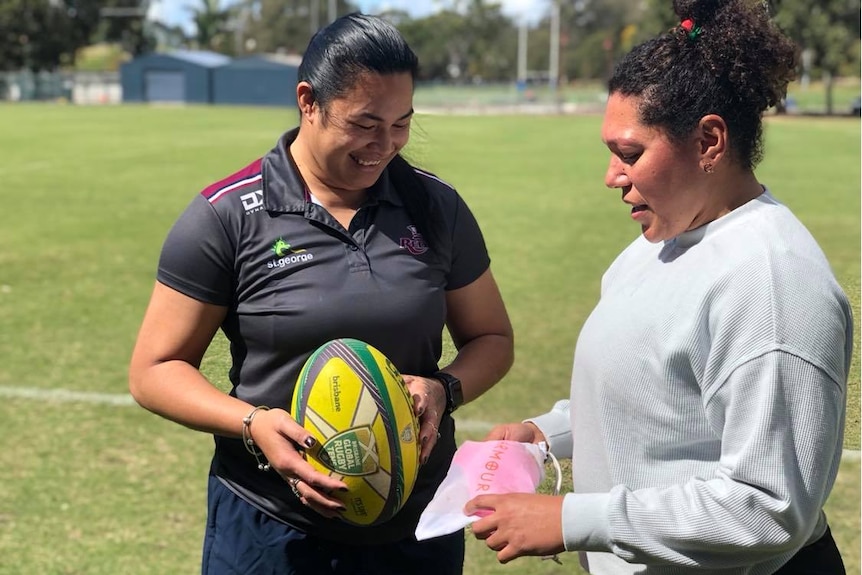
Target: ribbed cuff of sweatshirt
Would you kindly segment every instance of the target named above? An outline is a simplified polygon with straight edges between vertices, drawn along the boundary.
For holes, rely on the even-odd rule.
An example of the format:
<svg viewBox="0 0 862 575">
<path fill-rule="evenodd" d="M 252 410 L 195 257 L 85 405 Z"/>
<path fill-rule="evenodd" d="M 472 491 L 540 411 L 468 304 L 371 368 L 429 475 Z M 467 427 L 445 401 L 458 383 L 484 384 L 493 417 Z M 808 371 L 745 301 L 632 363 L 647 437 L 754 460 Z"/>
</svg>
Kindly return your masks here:
<svg viewBox="0 0 862 575">
<path fill-rule="evenodd" d="M 544 435 L 548 443 L 548 447 L 553 455 L 559 459 L 567 459 L 572 457 L 573 444 L 568 400 L 562 400 L 557 402 L 551 411 L 542 415 L 524 420 L 537 426 Z"/>
<path fill-rule="evenodd" d="M 566 551 L 609 551 L 611 547 L 611 540 L 608 517 L 608 511 L 609 493 L 592 493 L 582 494 L 568 493 L 564 499 L 562 514 L 562 524 L 563 538 Z"/>
</svg>

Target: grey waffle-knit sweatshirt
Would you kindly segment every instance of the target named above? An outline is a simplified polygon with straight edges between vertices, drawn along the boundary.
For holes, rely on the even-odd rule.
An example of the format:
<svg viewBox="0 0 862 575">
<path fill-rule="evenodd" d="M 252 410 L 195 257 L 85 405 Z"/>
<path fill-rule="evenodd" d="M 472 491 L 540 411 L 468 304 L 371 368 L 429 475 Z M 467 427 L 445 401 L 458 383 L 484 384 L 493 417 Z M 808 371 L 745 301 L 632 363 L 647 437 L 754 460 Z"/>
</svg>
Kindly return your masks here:
<svg viewBox="0 0 862 575">
<path fill-rule="evenodd" d="M 669 573 L 772 574 L 800 548 L 822 536 L 827 526 L 822 508 L 835 479 L 842 449 L 846 384 L 852 349 L 851 309 L 820 248 L 801 223 L 767 192 L 718 220 L 664 243 L 652 244 L 640 237 L 621 253 L 603 277 L 601 299 L 583 327 L 575 351 L 570 401 L 560 401 L 549 414 L 532 419 L 548 437 L 554 455 L 572 458 L 574 491 L 565 498 L 562 521 L 567 551 L 582 551 L 581 559 L 594 574 Z"/>
</svg>

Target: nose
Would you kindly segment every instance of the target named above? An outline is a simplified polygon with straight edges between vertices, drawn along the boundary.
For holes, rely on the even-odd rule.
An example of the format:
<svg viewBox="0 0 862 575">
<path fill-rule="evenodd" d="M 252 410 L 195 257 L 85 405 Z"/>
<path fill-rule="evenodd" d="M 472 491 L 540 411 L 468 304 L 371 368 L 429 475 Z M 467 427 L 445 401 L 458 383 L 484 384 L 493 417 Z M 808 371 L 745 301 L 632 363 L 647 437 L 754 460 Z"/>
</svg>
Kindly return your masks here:
<svg viewBox="0 0 862 575">
<path fill-rule="evenodd" d="M 378 143 L 383 150 L 387 151 L 391 149 L 393 144 L 391 132 L 388 129 L 380 130 L 380 134 L 378 138 Z"/>
<path fill-rule="evenodd" d="M 625 164 L 615 155 L 612 155 L 604 178 L 605 185 L 610 188 L 621 188 L 631 184 L 624 168 Z"/>
<path fill-rule="evenodd" d="M 376 132 L 377 134 L 372 143 L 385 153 L 402 148 L 405 143 L 399 134 L 394 134 L 390 129 L 382 128 Z"/>
</svg>

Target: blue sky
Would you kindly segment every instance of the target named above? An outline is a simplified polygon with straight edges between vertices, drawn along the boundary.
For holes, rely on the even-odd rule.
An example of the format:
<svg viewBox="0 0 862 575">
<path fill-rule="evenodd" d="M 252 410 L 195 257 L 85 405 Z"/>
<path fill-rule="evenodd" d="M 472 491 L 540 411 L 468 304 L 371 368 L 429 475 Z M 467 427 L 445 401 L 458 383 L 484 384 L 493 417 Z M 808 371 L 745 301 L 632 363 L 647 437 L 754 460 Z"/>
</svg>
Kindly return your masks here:
<svg viewBox="0 0 862 575">
<path fill-rule="evenodd" d="M 356 1 L 361 11 L 372 14 L 391 8 L 406 9 L 413 17 L 422 17 L 434 12 L 442 5 L 449 4 L 444 0 L 360 0 Z M 169 25 L 180 25 L 190 32 L 194 29 L 190 21 L 188 7 L 197 5 L 200 0 L 151 0 L 150 14 L 153 19 L 161 21 Z M 550 0 L 500 0 L 506 14 L 512 17 L 525 16 L 532 21 L 536 20 L 547 10 Z M 221 0 L 223 5 L 229 4 L 232 0 Z M 326 0 L 320 0 L 323 7 L 327 5 Z"/>
</svg>

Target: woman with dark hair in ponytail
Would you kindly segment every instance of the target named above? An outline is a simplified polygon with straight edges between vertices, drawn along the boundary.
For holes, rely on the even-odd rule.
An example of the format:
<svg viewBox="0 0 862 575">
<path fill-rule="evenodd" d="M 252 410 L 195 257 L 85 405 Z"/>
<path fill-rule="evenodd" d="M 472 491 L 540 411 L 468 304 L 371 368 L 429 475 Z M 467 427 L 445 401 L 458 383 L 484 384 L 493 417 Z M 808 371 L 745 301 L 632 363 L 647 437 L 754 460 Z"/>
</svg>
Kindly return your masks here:
<svg viewBox="0 0 862 575">
<path fill-rule="evenodd" d="M 836 476 L 842 450 L 847 384 L 854 335 L 851 308 L 822 251 L 800 221 L 754 175 L 762 153 L 762 114 L 781 100 L 796 69 L 796 49 L 769 19 L 764 3 L 745 0 L 675 0 L 674 6 L 681 23 L 669 32 L 638 46 L 622 59 L 609 82 L 609 94 L 601 136 L 611 155 L 604 182 L 618 194 L 642 232 L 614 261 L 603 277 L 600 300 L 583 326 L 575 349 L 570 396 L 539 417 L 494 428 L 488 438 L 547 443 L 555 455 L 572 459 L 573 492 L 563 495 L 485 495 L 468 502 L 466 513 L 486 512 L 471 528 L 505 563 L 519 556 L 579 552 L 582 565 L 594 574 L 689 574 L 763 575 L 844 574 L 844 567 L 823 510 Z"/>
<path fill-rule="evenodd" d="M 418 518 L 446 474 L 456 448 L 453 413 L 462 403 L 475 399 L 503 377 L 513 361 L 513 331 L 491 270 L 489 256 L 476 220 L 455 190 L 433 175 L 412 168 L 399 154 L 410 134 L 417 58 L 395 28 L 379 18 L 354 13 L 337 20 L 313 36 L 300 66 L 296 91 L 300 120 L 262 159 L 204 189 L 180 217 L 164 242 L 153 292 L 130 365 L 130 391 L 142 406 L 170 420 L 214 435 L 215 445 L 208 486 L 209 504 L 202 565 L 203 574 L 386 575 L 404 574 L 457 575 L 463 571 L 464 532 L 419 543 L 413 535 Z M 289 403 L 304 361 L 321 345 L 336 338 L 357 338 L 381 350 L 405 376 L 419 421 L 420 471 L 409 499 L 393 518 L 376 526 L 358 527 L 341 520 L 342 502 L 330 494 L 345 484 L 316 470 L 302 458 L 301 449 L 314 446 L 314 438 L 290 416 Z M 198 369 L 205 352 L 219 328 L 231 343 L 230 394 L 222 393 Z M 440 365 L 444 326 L 458 351 L 450 365 Z"/>
</svg>

